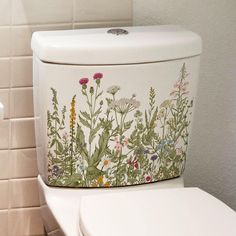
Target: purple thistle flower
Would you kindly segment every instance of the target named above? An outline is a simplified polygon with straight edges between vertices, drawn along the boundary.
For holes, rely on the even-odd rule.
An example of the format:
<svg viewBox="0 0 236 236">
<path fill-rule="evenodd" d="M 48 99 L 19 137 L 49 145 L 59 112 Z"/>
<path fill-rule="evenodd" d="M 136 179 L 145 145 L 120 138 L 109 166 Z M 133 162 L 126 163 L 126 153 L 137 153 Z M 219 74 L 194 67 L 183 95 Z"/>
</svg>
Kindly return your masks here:
<svg viewBox="0 0 236 236">
<path fill-rule="evenodd" d="M 52 168 L 52 174 L 56 176 L 58 176 L 60 171 L 59 167 L 56 165 L 55 164 Z"/>
<path fill-rule="evenodd" d="M 156 155 L 152 155 L 151 158 L 152 161 L 154 161 L 159 157 Z"/>
</svg>

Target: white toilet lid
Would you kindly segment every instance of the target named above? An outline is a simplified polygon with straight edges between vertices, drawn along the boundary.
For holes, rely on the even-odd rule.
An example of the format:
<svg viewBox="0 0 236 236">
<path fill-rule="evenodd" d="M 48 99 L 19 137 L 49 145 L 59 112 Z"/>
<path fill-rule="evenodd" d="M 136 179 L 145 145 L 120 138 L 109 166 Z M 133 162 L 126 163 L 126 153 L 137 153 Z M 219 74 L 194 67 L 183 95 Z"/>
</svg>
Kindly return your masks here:
<svg viewBox="0 0 236 236">
<path fill-rule="evenodd" d="M 82 198 L 80 210 L 80 229 L 83 236 L 225 236 L 236 236 L 236 213 L 223 203 L 209 194 L 197 188 L 179 188 L 177 189 L 164 189 L 126 192 L 120 193 L 103 194 L 94 196 L 86 196 Z"/>
</svg>

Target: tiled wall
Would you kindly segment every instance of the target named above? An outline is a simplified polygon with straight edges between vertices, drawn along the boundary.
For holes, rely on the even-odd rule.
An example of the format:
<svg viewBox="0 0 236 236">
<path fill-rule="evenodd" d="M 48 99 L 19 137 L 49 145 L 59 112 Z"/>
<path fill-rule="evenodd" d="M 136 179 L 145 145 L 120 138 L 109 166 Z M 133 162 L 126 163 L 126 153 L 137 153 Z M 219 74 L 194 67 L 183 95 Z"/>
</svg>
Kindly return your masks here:
<svg viewBox="0 0 236 236">
<path fill-rule="evenodd" d="M 38 207 L 39 203 L 36 178 L 37 173 L 34 132 L 34 126 L 32 92 L 32 52 L 30 48 L 30 43 L 32 32 L 40 30 L 48 30 L 111 26 L 130 25 L 132 16 L 132 7 L 131 0 L 22 0 L 0 0 L 0 101 L 5 105 L 5 117 L 4 121 L 0 121 L 0 235 L 3 236 L 11 235 L 15 236 L 26 235 L 43 235 L 43 229 Z"/>
</svg>

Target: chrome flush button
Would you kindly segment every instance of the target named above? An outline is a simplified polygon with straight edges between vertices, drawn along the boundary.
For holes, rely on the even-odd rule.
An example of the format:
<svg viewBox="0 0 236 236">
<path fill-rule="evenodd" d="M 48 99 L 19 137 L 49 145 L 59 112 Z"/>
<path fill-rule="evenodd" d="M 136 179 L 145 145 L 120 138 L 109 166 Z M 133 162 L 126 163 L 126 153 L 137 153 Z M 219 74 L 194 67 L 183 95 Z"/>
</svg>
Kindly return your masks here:
<svg viewBox="0 0 236 236">
<path fill-rule="evenodd" d="M 110 29 L 106 32 L 110 34 L 121 35 L 127 35 L 129 32 L 126 30 L 119 28 L 112 28 L 114 29 Z"/>
</svg>

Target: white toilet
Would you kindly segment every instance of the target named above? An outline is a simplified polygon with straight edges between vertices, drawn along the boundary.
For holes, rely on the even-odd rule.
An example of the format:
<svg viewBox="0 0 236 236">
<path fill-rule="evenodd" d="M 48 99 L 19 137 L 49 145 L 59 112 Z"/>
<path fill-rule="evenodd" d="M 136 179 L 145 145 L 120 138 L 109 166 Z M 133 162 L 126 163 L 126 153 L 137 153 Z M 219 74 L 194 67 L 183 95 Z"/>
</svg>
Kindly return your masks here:
<svg viewBox="0 0 236 236">
<path fill-rule="evenodd" d="M 182 175 L 184 171 L 196 95 L 201 47 L 201 38 L 194 33 L 177 26 L 150 26 L 146 27 L 127 27 L 120 29 L 97 29 L 39 32 L 33 34 L 32 47 L 34 54 L 34 102 L 37 154 L 39 173 L 38 179 L 40 194 L 42 218 L 48 235 L 87 236 L 124 236 L 128 235 L 167 236 L 218 236 L 222 235 L 235 236 L 236 213 L 224 204 L 212 196 L 197 188 L 184 188 Z"/>
</svg>

